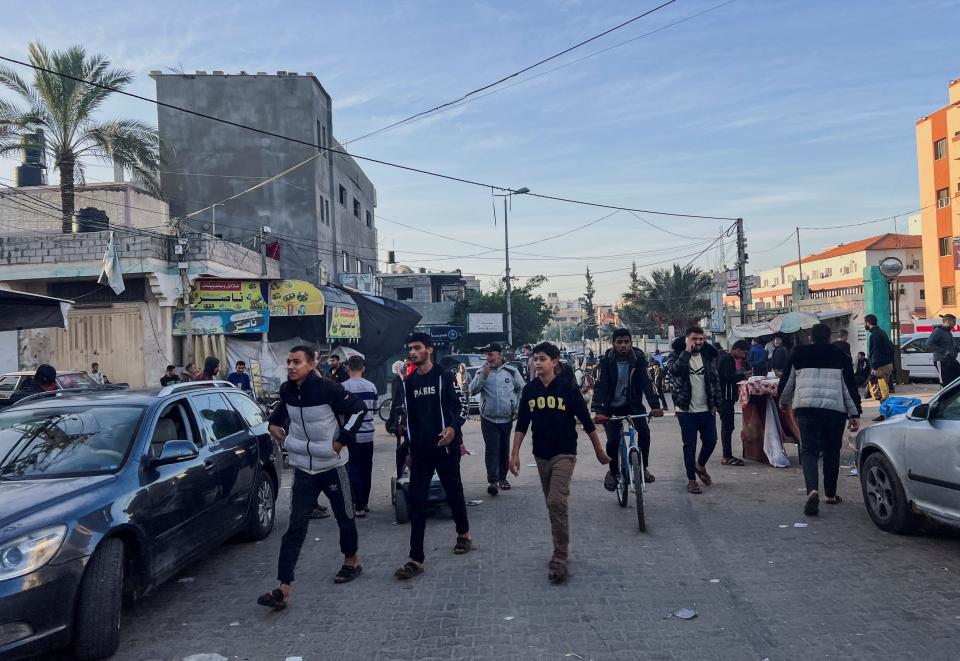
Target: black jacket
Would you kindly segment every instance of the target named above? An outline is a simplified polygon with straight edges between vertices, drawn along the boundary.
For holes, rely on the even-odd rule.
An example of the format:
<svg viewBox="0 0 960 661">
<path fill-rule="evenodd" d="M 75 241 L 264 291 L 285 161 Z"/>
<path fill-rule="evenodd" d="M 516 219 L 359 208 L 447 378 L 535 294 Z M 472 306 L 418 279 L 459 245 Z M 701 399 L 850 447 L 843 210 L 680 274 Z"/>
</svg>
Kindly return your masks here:
<svg viewBox="0 0 960 661">
<path fill-rule="evenodd" d="M 659 407 L 659 402 L 648 374 L 646 356 L 638 349 L 634 348 L 629 355 L 629 369 L 627 403 L 631 415 L 638 415 L 646 412 L 643 401 L 644 395 L 652 410 Z M 593 411 L 602 415 L 609 415 L 611 410 L 618 381 L 618 373 L 616 352 L 610 348 L 599 362 L 594 388 L 592 407 Z"/>
<path fill-rule="evenodd" d="M 342 383 L 349 380 L 350 376 L 348 371 L 344 365 L 340 364 L 336 370 L 328 369 L 329 378 L 337 382 L 338 383 Z"/>
<path fill-rule="evenodd" d="M 692 356 L 685 350 L 686 342 L 686 337 L 679 337 L 671 345 L 672 351 L 667 364 L 667 377 L 670 381 L 673 399 L 676 408 L 684 410 L 689 408 L 692 397 L 692 392 L 689 373 L 689 363 Z M 708 343 L 704 343 L 701 353 L 705 370 L 704 379 L 706 391 L 707 406 L 711 410 L 719 409 L 722 399 L 719 377 L 716 361 L 717 357 L 717 350 Z"/>
<path fill-rule="evenodd" d="M 576 420 L 579 419 L 586 433 L 590 435 L 595 429 L 595 425 L 591 419 L 585 402 L 578 387 L 568 379 L 564 379 L 558 376 L 546 387 L 539 378 L 535 378 L 524 386 L 520 399 L 516 431 L 525 435 L 532 423 L 533 430 L 533 455 L 541 459 L 549 459 L 560 454 L 576 454 L 577 442 Z"/>
<path fill-rule="evenodd" d="M 885 365 L 894 363 L 894 347 L 886 332 L 877 326 L 873 326 L 869 331 L 868 336 L 868 358 L 872 369 L 876 369 Z"/>
<path fill-rule="evenodd" d="M 459 432 L 466 418 L 460 391 L 451 372 L 436 364 L 426 375 L 415 370 L 403 380 L 403 402 L 406 413 L 407 436 L 411 444 L 411 451 L 436 447 L 440 437 L 445 427 L 452 427 L 457 433 L 457 438 L 449 447 L 458 446 L 462 438 Z"/>
<path fill-rule="evenodd" d="M 725 353 L 717 360 L 717 367 L 722 401 L 729 402 L 736 402 L 739 397 L 738 383 L 744 380 L 745 374 L 743 369 L 738 370 L 736 366 L 736 359 L 729 353 Z"/>
<path fill-rule="evenodd" d="M 770 360 L 769 365 L 771 369 L 782 372 L 786 367 L 789 357 L 789 350 L 783 345 L 774 348 Z"/>
</svg>

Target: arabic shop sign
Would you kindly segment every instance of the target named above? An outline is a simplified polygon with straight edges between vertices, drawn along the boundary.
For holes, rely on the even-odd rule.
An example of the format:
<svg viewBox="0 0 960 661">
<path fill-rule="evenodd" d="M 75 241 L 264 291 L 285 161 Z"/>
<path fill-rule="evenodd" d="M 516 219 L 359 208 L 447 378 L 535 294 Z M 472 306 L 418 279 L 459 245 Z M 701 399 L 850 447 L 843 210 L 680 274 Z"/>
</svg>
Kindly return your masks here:
<svg viewBox="0 0 960 661">
<path fill-rule="evenodd" d="M 327 338 L 350 339 L 360 339 L 360 322 L 358 309 L 349 307 L 337 307 L 328 307 L 327 328 Z"/>
<path fill-rule="evenodd" d="M 322 292 L 315 286 L 308 282 L 300 280 L 271 281 L 269 289 L 269 306 L 271 316 L 282 317 L 319 316 L 325 314 L 325 300 Z"/>
<path fill-rule="evenodd" d="M 255 311 L 266 311 L 268 307 L 261 290 L 261 282 L 257 280 L 232 280 L 210 279 L 196 279 L 191 286 L 190 299 L 191 307 L 194 312 L 219 311 L 234 311 L 238 312 Z"/>
<path fill-rule="evenodd" d="M 203 311 L 193 310 L 191 314 L 191 326 L 193 335 L 226 335 L 233 334 L 266 333 L 269 328 L 269 314 L 266 310 L 252 311 Z M 186 336 L 185 312 L 177 309 L 174 313 L 172 335 L 177 336 Z"/>
</svg>

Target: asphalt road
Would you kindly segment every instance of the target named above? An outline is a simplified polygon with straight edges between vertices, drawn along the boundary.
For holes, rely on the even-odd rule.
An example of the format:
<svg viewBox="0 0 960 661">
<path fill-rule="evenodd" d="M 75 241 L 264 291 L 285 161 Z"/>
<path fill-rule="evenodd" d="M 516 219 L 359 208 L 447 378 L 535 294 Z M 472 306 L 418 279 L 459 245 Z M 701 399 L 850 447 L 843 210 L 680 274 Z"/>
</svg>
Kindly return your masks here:
<svg viewBox="0 0 960 661">
<path fill-rule="evenodd" d="M 571 494 L 571 579 L 557 587 L 545 580 L 551 547 L 546 513 L 532 457 L 527 453 L 513 490 L 493 499 L 485 493 L 481 438 L 476 420 L 466 426 L 467 445 L 476 453 L 462 463 L 468 500 L 483 500 L 469 510 L 476 548 L 467 556 L 453 556 L 453 521 L 441 514 L 427 523 L 427 572 L 406 584 L 392 579 L 392 572 L 406 559 L 408 526 L 395 524 L 388 494 L 393 458 L 393 439 L 378 438 L 371 517 L 359 521 L 363 575 L 350 585 L 336 586 L 332 580 L 339 563 L 335 521 L 313 521 L 299 564 L 293 604 L 281 613 L 268 612 L 254 603 L 259 594 L 273 587 L 280 537 L 286 525 L 289 490 L 283 489 L 277 528 L 264 543 L 228 543 L 124 613 L 119 660 L 180 660 L 195 654 L 214 653 L 232 659 L 272 660 L 395 659 L 798 659 L 955 658 L 960 631 L 960 535 L 937 528 L 904 538 L 876 530 L 863 508 L 857 479 L 841 473 L 841 506 L 822 506 L 819 518 L 807 519 L 801 514 L 803 484 L 798 466 L 780 469 L 753 463 L 735 469 L 710 462 L 715 484 L 698 497 L 685 492 L 677 422 L 671 416 L 654 422 L 652 470 L 658 478 L 647 493 L 648 533 L 638 533 L 633 505 L 623 510 L 601 485 L 603 472 L 584 440 Z M 690 621 L 671 616 L 680 607 L 697 611 Z M 795 445 L 787 453 L 796 464 Z"/>
</svg>

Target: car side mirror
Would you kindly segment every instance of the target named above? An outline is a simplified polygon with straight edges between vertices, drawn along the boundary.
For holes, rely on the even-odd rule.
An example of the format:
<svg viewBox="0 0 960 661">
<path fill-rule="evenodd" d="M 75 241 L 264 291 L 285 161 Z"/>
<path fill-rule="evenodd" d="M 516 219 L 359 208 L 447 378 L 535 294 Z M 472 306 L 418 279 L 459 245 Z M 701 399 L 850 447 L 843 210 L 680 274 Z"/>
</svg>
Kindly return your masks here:
<svg viewBox="0 0 960 661">
<path fill-rule="evenodd" d="M 159 456 L 155 457 L 150 460 L 150 466 L 153 467 L 177 463 L 196 458 L 199 454 L 198 448 L 192 441 L 186 440 L 169 440 L 164 443 Z"/>
<path fill-rule="evenodd" d="M 921 420 L 926 420 L 929 418 L 930 410 L 930 404 L 922 404 L 914 407 L 909 411 L 908 416 L 910 419 Z"/>
</svg>

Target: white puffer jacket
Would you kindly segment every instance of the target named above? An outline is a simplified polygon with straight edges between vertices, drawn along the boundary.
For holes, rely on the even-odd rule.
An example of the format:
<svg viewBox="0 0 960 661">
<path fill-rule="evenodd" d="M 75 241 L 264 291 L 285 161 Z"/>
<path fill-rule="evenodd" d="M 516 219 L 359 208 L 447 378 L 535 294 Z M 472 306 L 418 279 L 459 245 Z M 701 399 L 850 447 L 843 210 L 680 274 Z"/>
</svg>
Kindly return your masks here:
<svg viewBox="0 0 960 661">
<path fill-rule="evenodd" d="M 861 410 L 859 393 L 856 386 L 850 361 L 839 349 L 831 345 L 803 345 L 796 348 L 790 358 L 780 383 L 780 403 L 790 405 L 796 410 L 807 409 L 825 409 L 844 413 L 849 417 L 859 417 Z"/>
</svg>

